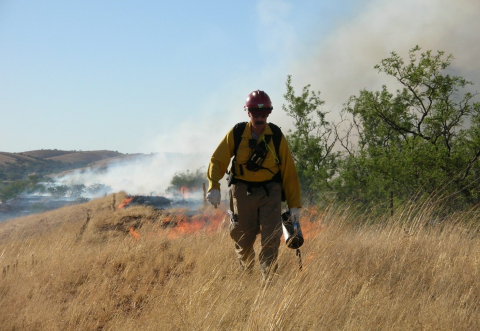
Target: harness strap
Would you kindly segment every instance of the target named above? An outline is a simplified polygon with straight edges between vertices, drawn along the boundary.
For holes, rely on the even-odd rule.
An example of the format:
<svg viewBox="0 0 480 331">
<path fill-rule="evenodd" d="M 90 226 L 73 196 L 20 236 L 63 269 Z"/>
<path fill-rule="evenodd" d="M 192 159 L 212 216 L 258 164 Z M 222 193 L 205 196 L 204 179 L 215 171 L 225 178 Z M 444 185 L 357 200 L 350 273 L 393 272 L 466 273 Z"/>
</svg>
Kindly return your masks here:
<svg viewBox="0 0 480 331">
<path fill-rule="evenodd" d="M 253 195 L 252 188 L 252 187 L 256 187 L 258 186 L 253 186 L 249 184 L 247 186 L 247 196 L 251 195 L 252 193 Z M 268 198 L 269 196 L 269 191 L 265 183 L 263 183 L 259 186 L 262 187 L 264 189 L 267 196 Z"/>
<path fill-rule="evenodd" d="M 233 129 L 234 139 L 234 145 L 232 165 L 230 171 L 226 171 L 229 175 L 228 182 L 228 186 L 235 184 L 240 181 L 247 184 L 247 195 L 252 194 L 251 187 L 263 187 L 268 197 L 269 195 L 269 191 L 266 185 L 271 182 L 278 182 L 283 185 L 281 173 L 279 170 L 275 175 L 270 169 L 260 166 L 261 169 L 267 170 L 274 175 L 271 180 L 263 182 L 250 182 L 241 180 L 236 178 L 237 174 L 235 168 L 236 156 L 242 137 L 242 135 L 248 122 L 240 122 L 235 125 Z M 268 123 L 272 131 L 273 135 L 264 135 L 264 141 L 268 149 L 274 155 L 276 164 L 280 165 L 281 161 L 279 157 L 279 152 L 281 140 L 283 136 L 281 129 L 273 123 Z M 275 154 L 271 149 L 268 144 L 272 138 L 275 149 Z M 240 176 L 244 175 L 243 165 L 239 165 Z M 284 192 L 282 188 L 282 201 L 285 201 Z"/>
<path fill-rule="evenodd" d="M 245 183 L 247 186 L 247 196 L 253 194 L 252 189 L 252 188 L 256 188 L 261 187 L 265 190 L 267 196 L 269 196 L 269 191 L 266 185 L 272 182 L 282 183 L 281 178 L 281 177 L 278 173 L 278 176 L 276 175 L 270 180 L 265 181 L 261 182 L 251 182 L 242 180 L 235 178 L 232 182 L 232 184 L 235 184 L 239 182 Z"/>
</svg>

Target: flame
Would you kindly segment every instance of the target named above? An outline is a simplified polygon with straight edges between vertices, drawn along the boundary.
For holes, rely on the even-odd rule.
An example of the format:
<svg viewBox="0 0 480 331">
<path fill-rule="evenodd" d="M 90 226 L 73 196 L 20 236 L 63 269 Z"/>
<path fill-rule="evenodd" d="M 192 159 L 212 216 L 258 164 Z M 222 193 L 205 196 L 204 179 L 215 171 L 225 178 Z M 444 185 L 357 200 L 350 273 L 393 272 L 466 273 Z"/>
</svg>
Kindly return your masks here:
<svg viewBox="0 0 480 331">
<path fill-rule="evenodd" d="M 325 225 L 322 221 L 324 213 L 319 210 L 317 206 L 311 206 L 306 208 L 301 214 L 300 223 L 303 236 L 305 240 L 310 239 L 318 235 L 326 229 Z"/>
<path fill-rule="evenodd" d="M 135 231 L 135 228 L 134 227 L 130 227 L 129 230 L 129 232 L 135 240 L 137 240 L 139 236 L 139 233 Z"/>
<path fill-rule="evenodd" d="M 204 212 L 190 217 L 185 215 L 181 213 L 175 216 L 175 218 L 180 220 L 176 222 L 176 226 L 170 229 L 170 231 L 167 236 L 168 238 L 173 239 L 183 235 L 193 234 L 201 232 L 205 232 L 210 233 L 217 231 L 219 227 L 225 219 L 226 214 L 226 210 L 218 209 L 214 209 L 213 208 L 204 210 Z M 171 222 L 171 218 L 166 217 L 163 222 L 168 224 Z"/>
<path fill-rule="evenodd" d="M 190 195 L 190 191 L 188 187 L 187 186 L 183 186 L 180 188 L 180 192 L 183 200 L 184 199 L 186 198 L 188 199 Z"/>
<path fill-rule="evenodd" d="M 205 226 L 205 225 L 202 221 L 198 220 L 191 220 L 189 221 L 183 218 L 182 218 L 173 229 L 172 228 L 167 237 L 171 238 L 175 238 L 182 235 L 187 234 L 192 234 L 197 232 Z"/>
<path fill-rule="evenodd" d="M 222 204 L 216 209 L 209 207 L 199 210 L 197 214 L 193 215 L 189 214 L 187 209 L 166 212 L 163 217 L 160 228 L 154 231 L 154 233 L 166 233 L 163 231 L 168 231 L 166 234 L 168 239 L 175 239 L 182 236 L 189 235 L 194 235 L 200 233 L 214 233 L 220 229 L 224 225 L 229 223 L 226 204 Z M 327 227 L 322 221 L 324 212 L 315 207 L 309 207 L 302 210 L 300 222 L 304 240 L 310 240 L 327 229 Z M 130 235 L 135 239 L 140 238 L 138 233 L 133 226 L 129 230 Z M 314 257 L 308 256 L 305 260 L 307 263 Z M 129 203 L 133 198 L 127 198 L 123 201 Z"/>
<path fill-rule="evenodd" d="M 117 208 L 120 209 L 122 209 L 127 205 L 133 200 L 133 197 L 128 197 L 126 198 L 122 201 L 123 202 L 119 204 Z"/>
</svg>

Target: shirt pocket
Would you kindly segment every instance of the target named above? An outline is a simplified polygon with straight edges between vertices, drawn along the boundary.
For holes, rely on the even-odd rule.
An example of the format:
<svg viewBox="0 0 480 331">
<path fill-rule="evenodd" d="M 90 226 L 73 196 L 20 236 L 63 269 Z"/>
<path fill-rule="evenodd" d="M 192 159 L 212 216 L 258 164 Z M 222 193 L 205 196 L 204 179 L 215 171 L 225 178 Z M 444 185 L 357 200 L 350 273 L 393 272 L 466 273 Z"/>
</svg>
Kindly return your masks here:
<svg viewBox="0 0 480 331">
<path fill-rule="evenodd" d="M 237 153 L 236 160 L 239 164 L 246 164 L 249 159 L 251 155 L 251 149 L 247 146 L 242 146 L 242 144 L 241 144 L 238 149 Z"/>
</svg>

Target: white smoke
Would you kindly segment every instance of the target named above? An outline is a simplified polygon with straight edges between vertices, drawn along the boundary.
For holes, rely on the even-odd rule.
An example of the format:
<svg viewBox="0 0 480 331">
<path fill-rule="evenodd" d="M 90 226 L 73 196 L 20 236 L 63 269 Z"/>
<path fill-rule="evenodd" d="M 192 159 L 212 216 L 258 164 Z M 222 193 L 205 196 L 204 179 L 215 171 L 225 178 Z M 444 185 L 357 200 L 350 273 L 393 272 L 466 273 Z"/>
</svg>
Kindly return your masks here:
<svg viewBox="0 0 480 331">
<path fill-rule="evenodd" d="M 198 164 L 199 155 L 193 153 L 189 155 L 168 153 L 155 153 L 157 154 L 135 156 L 110 163 L 106 167 L 81 169 L 56 178 L 56 184 L 69 186 L 82 184 L 88 187 L 100 184 L 107 186 L 114 192 L 124 191 L 133 195 L 154 195 L 169 196 L 166 192 L 175 173 L 184 173 L 188 171 L 194 172 L 199 169 Z M 104 194 L 104 191 L 100 191 L 89 198 L 94 198 Z M 200 170 L 206 170 L 206 167 Z M 204 194 L 200 191 L 198 194 Z"/>
<path fill-rule="evenodd" d="M 475 83 L 473 91 L 479 90 L 480 80 L 480 44 L 478 34 L 480 23 L 477 16 L 480 12 L 480 1 L 474 0 L 419 0 L 365 0 L 356 14 L 347 21 L 340 22 L 337 28 L 326 37 L 316 43 L 308 53 L 314 55 L 296 60 L 291 66 L 292 79 L 296 89 L 311 83 L 312 89 L 321 91 L 322 98 L 326 101 L 325 107 L 334 112 L 338 112 L 351 95 L 356 95 L 364 88 L 377 90 L 384 84 L 390 85 L 395 81 L 382 73 L 378 73 L 373 67 L 393 51 L 408 60 L 408 51 L 417 45 L 421 47 L 422 51 L 431 50 L 436 54 L 436 50 L 455 55 L 451 68 L 451 74 L 461 76 Z"/>
<path fill-rule="evenodd" d="M 324 108 L 334 116 L 339 113 L 347 99 L 364 88 L 377 90 L 384 84 L 395 86 L 395 81 L 384 74 L 378 73 L 373 67 L 393 51 L 406 58 L 410 49 L 417 45 L 425 50 L 441 50 L 448 54 L 453 54 L 455 58 L 450 68 L 452 75 L 462 76 L 475 83 L 474 92 L 480 88 L 480 45 L 478 34 L 480 22 L 477 17 L 480 12 L 480 0 L 403 0 L 364 0 L 356 4 L 356 13 L 337 24 L 327 35 L 319 34 L 319 39 L 313 42 L 314 37 L 310 37 L 308 46 L 300 45 L 293 26 L 289 26 L 288 14 L 291 8 L 282 1 L 260 0 L 257 7 L 262 31 L 257 47 L 265 47 L 265 54 L 279 54 L 263 66 L 255 69 L 254 76 L 250 70 L 243 76 L 233 76 L 231 82 L 219 87 L 203 100 L 196 114 L 187 117 L 177 114 L 179 121 L 175 127 L 162 128 L 158 136 L 149 142 L 147 149 L 160 153 L 112 165 L 102 172 L 90 171 L 73 173 L 60 179 L 62 183 L 82 183 L 88 186 L 97 183 L 108 185 L 115 191 L 123 190 L 131 194 L 163 194 L 175 172 L 193 171 L 201 167 L 206 171 L 210 157 L 221 139 L 234 124 L 248 119 L 242 108 L 248 94 L 255 89 L 265 89 L 272 99 L 275 110 L 268 119 L 286 129 L 291 121 L 281 110 L 287 75 L 292 74 L 292 82 L 298 94 L 304 86 L 311 83 L 311 90 L 321 91 L 321 98 L 326 101 Z"/>
</svg>

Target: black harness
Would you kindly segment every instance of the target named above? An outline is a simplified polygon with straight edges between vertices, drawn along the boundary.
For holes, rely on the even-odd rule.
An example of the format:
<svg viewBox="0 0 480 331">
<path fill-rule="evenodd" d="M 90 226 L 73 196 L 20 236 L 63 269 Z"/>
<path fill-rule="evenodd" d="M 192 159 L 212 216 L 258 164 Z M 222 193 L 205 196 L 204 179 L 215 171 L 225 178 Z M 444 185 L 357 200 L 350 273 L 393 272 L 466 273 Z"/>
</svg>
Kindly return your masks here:
<svg viewBox="0 0 480 331">
<path fill-rule="evenodd" d="M 234 141 L 234 154 L 230 171 L 227 171 L 228 177 L 228 186 L 241 182 L 247 184 L 247 195 L 252 195 L 252 188 L 263 187 L 268 197 L 269 195 L 269 191 L 266 185 L 272 182 L 277 182 L 282 184 L 282 177 L 280 171 L 275 174 L 269 169 L 262 166 L 263 163 L 268 153 L 267 146 L 271 139 L 273 139 L 275 150 L 276 163 L 280 164 L 279 153 L 279 147 L 283 134 L 278 126 L 272 123 L 268 123 L 274 135 L 265 135 L 264 140 L 258 143 L 254 138 L 249 141 L 249 147 L 253 150 L 250 159 L 247 161 L 246 166 L 247 170 L 255 172 L 261 170 L 266 170 L 272 173 L 274 176 L 269 180 L 261 182 L 252 182 L 243 180 L 236 178 L 237 175 L 235 169 L 236 157 L 238 149 L 242 139 L 242 135 L 248 122 L 242 122 L 235 125 L 233 129 Z M 240 175 L 244 174 L 243 169 L 243 165 L 240 165 Z M 283 192 L 282 190 L 282 201 L 284 201 Z"/>
</svg>

